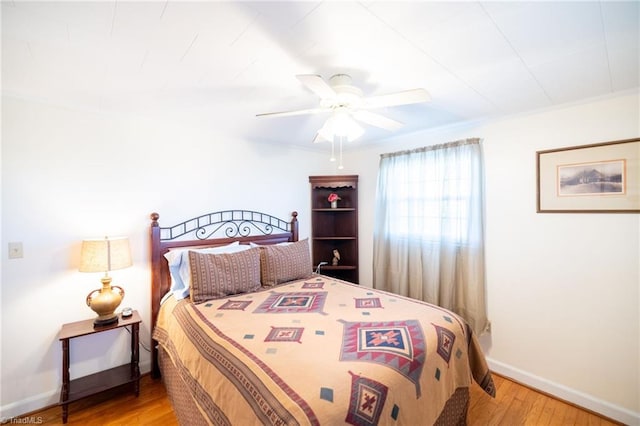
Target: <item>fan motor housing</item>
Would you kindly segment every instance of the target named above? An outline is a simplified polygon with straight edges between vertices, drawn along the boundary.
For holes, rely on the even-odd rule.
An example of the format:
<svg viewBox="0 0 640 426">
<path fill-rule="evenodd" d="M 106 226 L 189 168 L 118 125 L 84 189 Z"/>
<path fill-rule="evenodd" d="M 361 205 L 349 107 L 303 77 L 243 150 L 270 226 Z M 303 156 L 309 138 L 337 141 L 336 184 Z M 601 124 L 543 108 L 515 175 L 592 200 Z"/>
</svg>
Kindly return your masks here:
<svg viewBox="0 0 640 426">
<path fill-rule="evenodd" d="M 331 86 L 338 95 L 334 98 L 321 99 L 321 107 L 331 107 L 335 108 L 340 107 L 346 107 L 357 108 L 361 101 L 363 94 L 362 90 L 352 85 L 352 78 L 346 74 L 337 74 L 332 76 L 329 81 Z"/>
</svg>

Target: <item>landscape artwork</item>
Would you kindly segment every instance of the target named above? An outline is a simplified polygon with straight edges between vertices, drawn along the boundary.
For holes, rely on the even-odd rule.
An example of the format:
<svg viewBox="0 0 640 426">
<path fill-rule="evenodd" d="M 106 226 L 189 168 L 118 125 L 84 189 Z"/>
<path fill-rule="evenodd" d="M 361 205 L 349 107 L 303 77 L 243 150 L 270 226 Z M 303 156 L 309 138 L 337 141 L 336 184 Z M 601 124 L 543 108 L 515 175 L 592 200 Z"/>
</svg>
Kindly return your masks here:
<svg viewBox="0 0 640 426">
<path fill-rule="evenodd" d="M 536 212 L 541 213 L 640 213 L 640 138 L 628 139 L 536 151 Z"/>
<path fill-rule="evenodd" d="M 621 195 L 625 193 L 625 176 L 626 164 L 625 160 L 616 160 L 614 161 L 608 161 L 589 163 L 561 165 L 557 166 L 557 186 L 558 196 L 617 195 Z"/>
</svg>

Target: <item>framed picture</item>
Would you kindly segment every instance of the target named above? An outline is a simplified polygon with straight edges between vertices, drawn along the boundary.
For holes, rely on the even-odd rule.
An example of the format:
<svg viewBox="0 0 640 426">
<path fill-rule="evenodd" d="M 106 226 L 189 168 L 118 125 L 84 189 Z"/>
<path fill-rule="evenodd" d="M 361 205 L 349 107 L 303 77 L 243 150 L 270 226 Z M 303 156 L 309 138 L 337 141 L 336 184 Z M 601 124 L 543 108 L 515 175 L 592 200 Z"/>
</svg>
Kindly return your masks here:
<svg viewBox="0 0 640 426">
<path fill-rule="evenodd" d="M 537 152 L 537 213 L 640 213 L 640 138 L 540 151 Z"/>
</svg>

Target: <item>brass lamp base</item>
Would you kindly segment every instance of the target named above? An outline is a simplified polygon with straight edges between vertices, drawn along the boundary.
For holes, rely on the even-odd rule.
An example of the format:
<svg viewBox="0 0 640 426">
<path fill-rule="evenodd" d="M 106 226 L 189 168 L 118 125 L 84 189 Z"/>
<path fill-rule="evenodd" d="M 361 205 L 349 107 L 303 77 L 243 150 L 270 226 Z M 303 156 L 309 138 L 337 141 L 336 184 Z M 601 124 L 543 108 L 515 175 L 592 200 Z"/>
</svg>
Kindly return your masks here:
<svg viewBox="0 0 640 426">
<path fill-rule="evenodd" d="M 118 316 L 119 315 L 115 314 L 112 318 L 102 319 L 99 317 L 94 320 L 94 328 L 96 327 L 100 327 L 109 325 L 114 324 L 118 322 Z"/>
<path fill-rule="evenodd" d="M 114 312 L 120 304 L 125 294 L 124 290 L 118 286 L 111 286 L 111 277 L 106 276 L 101 279 L 102 285 L 101 289 L 93 291 L 87 295 L 86 302 L 89 307 L 99 315 L 94 322 L 94 327 L 99 327 L 108 325 L 118 322 L 118 315 Z"/>
</svg>

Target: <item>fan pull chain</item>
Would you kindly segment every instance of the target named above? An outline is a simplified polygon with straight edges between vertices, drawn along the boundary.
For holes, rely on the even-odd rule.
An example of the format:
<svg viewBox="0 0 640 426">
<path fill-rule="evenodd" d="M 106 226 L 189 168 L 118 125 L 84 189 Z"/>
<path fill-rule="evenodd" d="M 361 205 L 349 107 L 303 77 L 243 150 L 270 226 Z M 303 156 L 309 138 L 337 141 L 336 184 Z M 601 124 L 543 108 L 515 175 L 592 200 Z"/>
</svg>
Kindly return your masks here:
<svg viewBox="0 0 640 426">
<path fill-rule="evenodd" d="M 345 138 L 344 136 L 340 136 L 340 143 L 339 150 L 340 148 L 339 156 L 340 160 L 339 161 L 338 169 L 341 170 L 344 168 L 343 163 L 343 139 Z"/>
<path fill-rule="evenodd" d="M 336 136 L 333 137 L 331 141 L 331 156 L 329 160 L 329 161 L 334 162 L 336 161 L 335 154 L 334 143 Z"/>
</svg>

